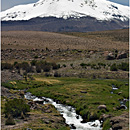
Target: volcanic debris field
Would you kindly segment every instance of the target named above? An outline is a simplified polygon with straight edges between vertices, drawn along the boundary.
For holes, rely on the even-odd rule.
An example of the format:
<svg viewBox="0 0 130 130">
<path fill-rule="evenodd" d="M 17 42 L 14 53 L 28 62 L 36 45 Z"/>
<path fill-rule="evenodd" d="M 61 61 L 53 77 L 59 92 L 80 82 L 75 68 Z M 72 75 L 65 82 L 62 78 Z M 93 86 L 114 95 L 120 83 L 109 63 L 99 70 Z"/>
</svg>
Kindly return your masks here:
<svg viewBox="0 0 130 130">
<path fill-rule="evenodd" d="M 128 117 L 129 109 L 129 84 L 128 80 L 129 74 L 129 34 L 128 29 L 124 29 L 120 30 L 95 32 L 81 33 L 76 32 L 54 33 L 47 32 L 25 31 L 2 31 L 2 43 L 1 56 L 2 62 L 1 73 L 2 77 L 1 98 L 1 107 L 2 129 L 13 129 L 17 130 L 21 129 L 44 130 L 53 130 L 57 129 L 62 130 L 69 130 L 70 128 L 65 122 L 65 120 L 56 109 L 52 105 L 34 101 L 25 99 L 24 96 L 26 92 L 30 92 L 38 97 L 49 97 L 62 104 L 72 106 L 76 109 L 76 113 L 82 116 L 83 120 L 82 122 L 85 123 L 89 121 L 98 120 L 103 122 L 101 126 L 103 130 L 111 129 L 116 130 L 120 129 L 125 130 L 129 130 L 129 121 Z"/>
</svg>

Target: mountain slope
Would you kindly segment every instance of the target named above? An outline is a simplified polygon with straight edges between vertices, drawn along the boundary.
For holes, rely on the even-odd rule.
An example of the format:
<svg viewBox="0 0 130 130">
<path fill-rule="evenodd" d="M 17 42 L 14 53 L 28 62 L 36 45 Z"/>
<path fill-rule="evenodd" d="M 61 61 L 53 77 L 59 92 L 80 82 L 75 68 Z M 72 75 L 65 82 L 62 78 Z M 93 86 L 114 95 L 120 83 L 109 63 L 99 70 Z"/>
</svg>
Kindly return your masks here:
<svg viewBox="0 0 130 130">
<path fill-rule="evenodd" d="M 1 20 L 3 21 L 7 21 L 12 20 L 10 21 L 23 20 L 27 20 L 38 17 L 44 18 L 42 17 L 53 17 L 66 19 L 69 18 L 78 18 L 85 17 L 89 16 L 97 19 L 98 20 L 105 20 L 109 21 L 110 20 L 117 19 L 122 21 L 126 21 L 129 19 L 128 10 L 129 12 L 129 7 L 121 5 L 105 0 L 40 0 L 37 2 L 32 4 L 22 5 L 16 6 L 12 8 L 5 11 L 1 12 Z"/>
<path fill-rule="evenodd" d="M 84 32 L 95 31 L 112 30 L 117 29 L 128 28 L 129 26 L 129 22 L 127 21 L 116 20 L 106 21 L 107 20 L 101 21 L 95 19 L 97 18 L 87 17 L 81 17 L 80 19 L 74 18 L 69 18 L 66 20 L 62 18 L 48 17 L 46 18 L 34 18 L 29 20 L 23 21 L 2 21 L 2 28 L 1 26 L 2 31 L 9 31 L 14 30 L 14 31 L 18 30 L 25 31 L 40 31 L 57 32 Z"/>
</svg>

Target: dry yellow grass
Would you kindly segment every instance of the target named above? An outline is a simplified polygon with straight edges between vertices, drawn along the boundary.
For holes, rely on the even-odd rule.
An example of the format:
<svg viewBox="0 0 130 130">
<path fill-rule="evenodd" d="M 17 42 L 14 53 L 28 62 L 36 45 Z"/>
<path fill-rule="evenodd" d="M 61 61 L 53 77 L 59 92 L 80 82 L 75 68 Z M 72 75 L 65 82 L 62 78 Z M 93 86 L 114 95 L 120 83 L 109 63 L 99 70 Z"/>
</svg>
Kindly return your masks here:
<svg viewBox="0 0 130 130">
<path fill-rule="evenodd" d="M 43 78 L 35 78 L 37 77 L 33 78 L 37 81 L 41 81 L 48 84 L 60 83 L 60 81 L 55 79 L 51 79 Z"/>
</svg>

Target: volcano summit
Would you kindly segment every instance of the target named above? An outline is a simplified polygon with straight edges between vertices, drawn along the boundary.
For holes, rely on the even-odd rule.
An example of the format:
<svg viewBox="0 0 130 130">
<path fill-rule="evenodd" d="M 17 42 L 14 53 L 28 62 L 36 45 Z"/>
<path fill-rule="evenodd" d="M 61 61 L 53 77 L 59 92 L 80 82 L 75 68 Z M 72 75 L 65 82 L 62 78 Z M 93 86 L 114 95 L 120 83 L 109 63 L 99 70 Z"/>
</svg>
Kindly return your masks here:
<svg viewBox="0 0 130 130">
<path fill-rule="evenodd" d="M 40 0 L 37 2 L 32 4 L 22 5 L 16 6 L 12 8 L 5 11 L 1 12 L 1 16 L 2 24 L 3 25 L 2 29 L 7 30 L 6 26 L 10 25 L 11 24 L 8 29 L 10 30 L 14 29 L 19 30 L 23 29 L 24 30 L 32 30 L 32 25 L 34 25 L 33 29 L 35 30 L 44 31 L 86 31 L 105 30 L 125 28 L 129 27 L 128 26 L 129 16 L 129 7 L 118 4 L 105 0 Z M 13 24 L 17 25 L 13 27 L 12 28 Z"/>
</svg>

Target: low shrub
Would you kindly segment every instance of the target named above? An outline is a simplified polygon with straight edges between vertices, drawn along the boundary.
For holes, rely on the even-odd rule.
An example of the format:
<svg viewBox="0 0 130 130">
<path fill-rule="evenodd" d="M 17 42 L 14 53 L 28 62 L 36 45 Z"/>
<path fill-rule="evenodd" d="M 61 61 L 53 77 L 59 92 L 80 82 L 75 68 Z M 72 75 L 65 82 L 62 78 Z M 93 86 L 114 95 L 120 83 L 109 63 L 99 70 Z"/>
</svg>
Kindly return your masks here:
<svg viewBox="0 0 130 130">
<path fill-rule="evenodd" d="M 33 60 L 29 63 L 33 66 L 35 66 L 37 62 L 36 60 Z"/>
<path fill-rule="evenodd" d="M 12 116 L 10 115 L 9 115 L 5 123 L 5 125 L 15 125 L 15 122 Z"/>
<path fill-rule="evenodd" d="M 48 77 L 53 76 L 49 73 L 45 73 L 45 77 Z"/>
<path fill-rule="evenodd" d="M 62 75 L 57 72 L 55 72 L 54 75 L 54 77 L 62 77 L 60 76 Z"/>
<path fill-rule="evenodd" d="M 111 71 L 117 71 L 118 69 L 117 65 L 115 63 L 111 65 L 110 68 Z"/>
<path fill-rule="evenodd" d="M 87 66 L 87 64 L 83 63 L 81 63 L 80 66 L 83 67 Z"/>
<path fill-rule="evenodd" d="M 1 67 L 2 70 L 7 69 L 12 70 L 13 69 L 13 65 L 12 65 L 9 63 L 3 63 L 2 62 Z"/>
<path fill-rule="evenodd" d="M 37 55 L 33 57 L 36 59 L 39 57 Z"/>
<path fill-rule="evenodd" d="M 29 113 L 30 109 L 29 105 L 27 105 L 23 99 L 15 99 L 17 98 L 7 101 L 6 105 L 5 103 L 5 108 L 4 112 L 6 117 L 8 117 L 8 115 L 11 115 L 13 117 L 17 117 L 21 116 L 21 112 L 22 113 L 25 115 L 28 111 Z"/>
<path fill-rule="evenodd" d="M 125 71 L 129 71 L 129 64 L 128 63 L 124 63 L 124 62 L 118 65 L 118 67 L 119 69 Z"/>
<path fill-rule="evenodd" d="M 41 65 L 40 64 L 36 64 L 36 71 L 37 73 L 41 73 Z"/>
<path fill-rule="evenodd" d="M 15 61 L 13 65 L 14 65 L 14 66 L 18 64 L 19 63 Z"/>
<path fill-rule="evenodd" d="M 73 63 L 71 63 L 70 66 L 73 67 Z"/>
<path fill-rule="evenodd" d="M 66 67 L 65 63 L 64 65 L 63 63 L 63 67 Z"/>
<path fill-rule="evenodd" d="M 55 69 L 53 70 L 58 69 L 60 68 L 60 64 L 56 65 L 58 64 L 55 63 L 50 64 L 52 65 L 52 69 Z"/>
<path fill-rule="evenodd" d="M 42 67 L 44 71 L 45 72 L 49 72 L 51 70 L 51 66 L 50 65 L 46 65 Z"/>
</svg>

